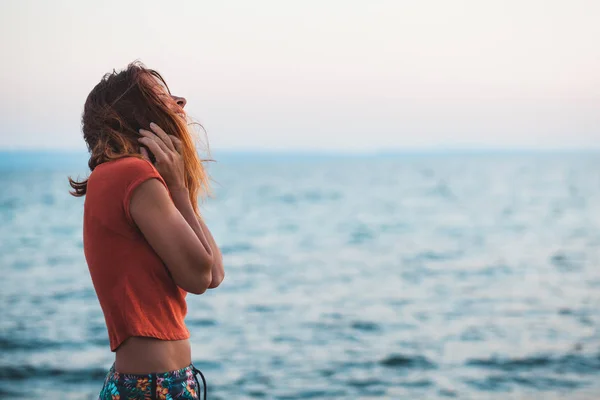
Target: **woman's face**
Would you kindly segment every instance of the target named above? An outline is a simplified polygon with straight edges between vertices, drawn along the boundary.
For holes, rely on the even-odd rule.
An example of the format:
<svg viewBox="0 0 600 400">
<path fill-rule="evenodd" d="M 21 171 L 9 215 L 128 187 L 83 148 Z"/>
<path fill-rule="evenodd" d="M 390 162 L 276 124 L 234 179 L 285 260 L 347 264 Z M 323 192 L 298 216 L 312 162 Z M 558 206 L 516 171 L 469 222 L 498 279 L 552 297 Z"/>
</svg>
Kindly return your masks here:
<svg viewBox="0 0 600 400">
<path fill-rule="evenodd" d="M 179 115 L 185 120 L 186 118 L 186 113 L 184 110 L 185 105 L 187 104 L 187 100 L 185 98 L 173 95 L 169 95 L 173 101 L 168 103 L 171 110 Z"/>
<path fill-rule="evenodd" d="M 159 80 L 153 76 L 147 74 L 146 78 L 158 95 L 162 97 L 170 109 L 176 114 L 180 116 L 185 120 L 187 116 L 184 110 L 185 105 L 187 104 L 187 100 L 185 98 L 177 96 L 170 94 L 164 84 Z"/>
</svg>

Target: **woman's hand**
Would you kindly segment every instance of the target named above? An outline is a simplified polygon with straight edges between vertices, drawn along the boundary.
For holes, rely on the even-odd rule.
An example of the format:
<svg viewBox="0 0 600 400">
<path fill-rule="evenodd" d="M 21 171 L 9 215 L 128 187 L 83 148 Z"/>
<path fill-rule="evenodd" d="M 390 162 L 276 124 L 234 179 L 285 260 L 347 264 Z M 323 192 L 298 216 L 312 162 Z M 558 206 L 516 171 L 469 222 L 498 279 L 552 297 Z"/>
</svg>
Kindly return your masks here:
<svg viewBox="0 0 600 400">
<path fill-rule="evenodd" d="M 144 137 L 138 138 L 139 142 L 147 147 L 152 153 L 156 161 L 154 164 L 156 168 L 165 181 L 170 191 L 186 189 L 185 180 L 185 172 L 184 163 L 182 155 L 182 145 L 180 140 L 173 135 L 169 135 L 155 123 L 151 123 L 150 128 L 153 132 L 140 128 L 139 133 Z M 146 148 L 141 147 L 140 151 L 145 160 L 150 161 Z"/>
</svg>

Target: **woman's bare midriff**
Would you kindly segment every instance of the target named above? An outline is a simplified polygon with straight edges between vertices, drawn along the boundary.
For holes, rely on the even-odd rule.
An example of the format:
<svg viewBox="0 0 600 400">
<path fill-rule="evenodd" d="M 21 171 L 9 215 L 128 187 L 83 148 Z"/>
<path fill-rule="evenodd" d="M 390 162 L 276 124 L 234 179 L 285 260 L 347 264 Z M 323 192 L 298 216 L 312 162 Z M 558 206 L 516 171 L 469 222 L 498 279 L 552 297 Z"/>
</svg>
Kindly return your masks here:
<svg viewBox="0 0 600 400">
<path fill-rule="evenodd" d="M 118 372 L 128 374 L 145 374 L 165 372 L 176 370 L 189 366 L 191 362 L 191 349 L 189 339 L 182 340 L 168 341 L 145 337 L 131 337 L 121 344 L 116 351 L 115 370 Z"/>
</svg>

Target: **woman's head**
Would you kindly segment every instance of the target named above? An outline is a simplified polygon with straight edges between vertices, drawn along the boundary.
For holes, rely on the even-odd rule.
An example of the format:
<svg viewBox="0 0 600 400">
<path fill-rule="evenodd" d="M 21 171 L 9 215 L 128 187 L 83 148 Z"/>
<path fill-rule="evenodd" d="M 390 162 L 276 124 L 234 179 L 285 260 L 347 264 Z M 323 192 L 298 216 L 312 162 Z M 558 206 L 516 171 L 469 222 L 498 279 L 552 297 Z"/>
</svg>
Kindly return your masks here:
<svg viewBox="0 0 600 400">
<path fill-rule="evenodd" d="M 161 75 L 157 72 L 147 68 L 138 61 L 129 65 L 124 71 L 107 73 L 92 90 L 86 100 L 82 117 L 82 130 L 90 155 L 88 165 L 92 171 L 99 165 L 108 161 L 128 156 L 140 157 L 139 128 L 148 129 L 151 122 L 156 123 L 168 133 L 180 139 L 183 144 L 183 155 L 186 171 L 186 183 L 195 207 L 199 191 L 206 192 L 208 188 L 208 179 L 195 148 L 193 138 L 188 129 L 184 107 L 187 101 L 181 97 L 173 96 Z M 85 196 L 88 181 L 77 182 L 69 179 L 75 196 Z"/>
</svg>

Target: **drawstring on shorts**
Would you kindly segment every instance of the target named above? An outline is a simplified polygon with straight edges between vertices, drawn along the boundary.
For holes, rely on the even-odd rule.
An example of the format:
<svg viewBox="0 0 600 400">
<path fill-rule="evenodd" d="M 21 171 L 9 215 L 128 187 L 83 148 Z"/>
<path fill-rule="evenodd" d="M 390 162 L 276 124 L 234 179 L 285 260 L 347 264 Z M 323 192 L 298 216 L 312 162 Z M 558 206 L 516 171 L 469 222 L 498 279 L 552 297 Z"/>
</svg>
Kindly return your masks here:
<svg viewBox="0 0 600 400">
<path fill-rule="evenodd" d="M 197 376 L 199 374 L 202 380 L 203 384 L 203 392 L 204 394 L 203 399 L 206 400 L 207 398 L 207 387 L 206 380 L 204 376 L 201 371 L 194 366 L 192 364 L 192 369 L 194 374 L 194 378 L 196 382 L 198 390 L 199 392 L 200 385 Z"/>
</svg>

